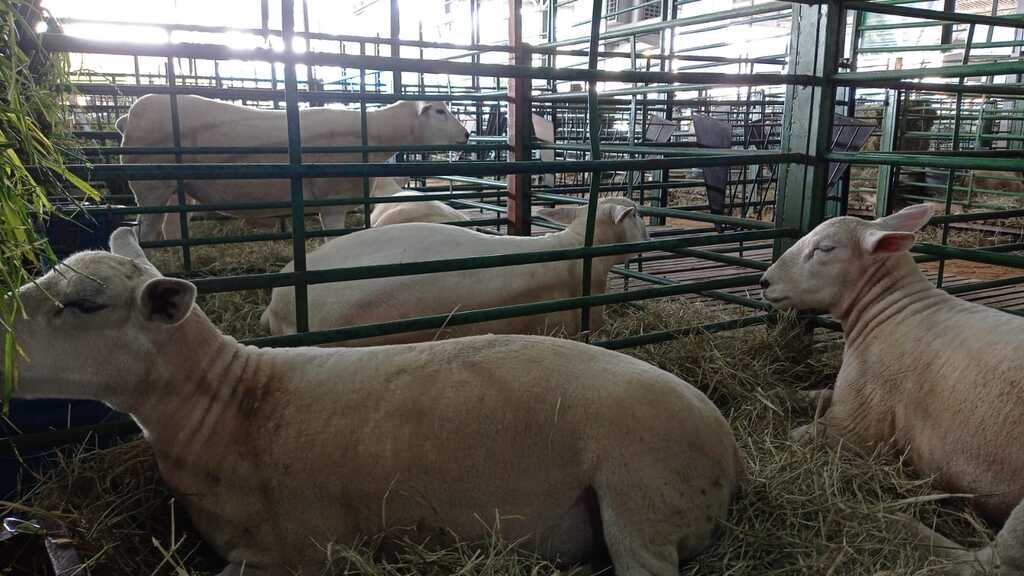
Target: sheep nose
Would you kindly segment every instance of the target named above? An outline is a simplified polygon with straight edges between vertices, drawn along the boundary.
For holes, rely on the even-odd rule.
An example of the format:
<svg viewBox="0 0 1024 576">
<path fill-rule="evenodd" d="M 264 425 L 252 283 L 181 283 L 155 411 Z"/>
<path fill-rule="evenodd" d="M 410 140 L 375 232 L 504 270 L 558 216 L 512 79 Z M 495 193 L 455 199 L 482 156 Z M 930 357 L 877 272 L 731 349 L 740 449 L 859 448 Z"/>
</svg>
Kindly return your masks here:
<svg viewBox="0 0 1024 576">
<path fill-rule="evenodd" d="M 760 287 L 763 289 L 767 289 L 770 285 L 770 283 L 765 276 L 762 276 L 759 282 Z"/>
<path fill-rule="evenodd" d="M 467 129 L 465 132 L 464 130 L 464 136 L 467 141 L 470 137 L 470 133 Z"/>
</svg>

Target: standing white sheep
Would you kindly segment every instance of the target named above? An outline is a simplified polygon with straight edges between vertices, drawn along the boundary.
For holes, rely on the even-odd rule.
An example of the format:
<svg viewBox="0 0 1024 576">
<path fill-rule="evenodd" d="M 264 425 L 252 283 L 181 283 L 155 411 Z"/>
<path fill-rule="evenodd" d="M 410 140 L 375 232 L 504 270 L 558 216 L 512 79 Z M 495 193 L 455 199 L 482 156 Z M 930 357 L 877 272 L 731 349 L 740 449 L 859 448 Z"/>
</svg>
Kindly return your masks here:
<svg viewBox="0 0 1024 576">
<path fill-rule="evenodd" d="M 928 222 L 932 208 L 917 204 L 873 223 L 850 217 L 829 219 L 797 242 L 768 269 L 762 280 L 765 298 L 781 309 L 828 311 L 842 323 L 845 336 L 843 362 L 827 413 L 813 424 L 794 432 L 796 438 L 813 432 L 869 449 L 883 444 L 907 451 L 915 468 L 952 492 L 976 494 L 973 502 L 981 515 L 998 524 L 1004 522 L 1024 496 L 1024 455 L 1015 444 L 1024 432 L 1024 318 L 962 300 L 932 286 L 909 254 L 916 232 Z M 1018 548 L 1000 552 L 1007 558 L 1024 558 L 1024 538 L 1004 538 Z M 1024 534 L 1024 514 L 1017 512 L 1018 520 L 1003 529 Z M 1013 570 L 1024 570 L 1023 560 Z"/>
<path fill-rule="evenodd" d="M 18 317 L 13 328 L 24 355 L 15 396 L 25 398 L 88 398 L 104 401 L 135 418 L 153 449 L 162 475 L 203 536 L 229 564 L 221 576 L 319 575 L 330 543 L 345 546 L 388 529 L 441 546 L 452 533 L 470 541 L 487 535 L 489 520 L 501 514 L 500 535 L 553 560 L 580 564 L 607 553 L 620 576 L 677 576 L 680 562 L 708 546 L 743 473 L 742 457 L 726 421 L 708 398 L 683 380 L 632 357 L 580 343 L 535 336 L 486 336 L 420 344 L 340 350 L 319 348 L 265 349 L 245 346 L 221 334 L 194 303 L 196 288 L 185 280 L 163 277 L 146 259 L 130 229 L 121 228 L 111 238 L 112 252 L 80 252 L 39 280 L 19 289 L 26 315 Z"/>
<path fill-rule="evenodd" d="M 177 96 L 182 147 L 246 147 L 287 146 L 286 112 L 282 110 L 261 110 L 190 95 Z M 461 144 L 468 140 L 469 133 L 443 103 L 404 101 L 367 112 L 368 145 Z M 168 147 L 173 145 L 169 95 L 149 94 L 138 99 L 118 125 L 124 147 Z M 288 201 L 291 197 L 289 180 L 244 180 L 185 180 L 185 193 L 199 203 L 255 202 Z M 359 111 L 324 108 L 300 109 L 300 130 L 303 146 L 357 145 L 361 143 L 362 131 Z M 303 180 L 304 197 L 308 200 L 362 195 L 362 178 L 315 178 Z M 177 198 L 175 181 L 134 181 L 131 185 L 138 206 L 164 206 Z M 184 163 L 287 162 L 287 154 L 183 154 Z M 178 233 L 175 225 L 164 227 L 165 214 L 144 214 L 139 217 L 142 240 L 155 240 Z M 356 205 L 320 208 L 322 224 L 329 228 L 343 226 L 345 213 L 360 209 Z M 310 153 L 302 155 L 305 163 L 360 162 L 361 153 L 335 154 Z M 172 155 L 129 155 L 121 159 L 126 164 L 175 163 Z M 223 212 L 240 218 L 259 218 L 289 214 L 288 210 L 250 210 L 240 209 Z M 390 151 L 368 153 L 369 162 L 383 162 L 396 153 Z"/>
<path fill-rule="evenodd" d="M 314 285 L 308 286 L 310 330 L 318 330 L 562 298 L 581 296 L 582 261 L 570 260 L 498 268 L 467 270 Z M 383 264 L 390 264 L 583 247 L 587 208 L 581 206 L 539 210 L 537 214 L 568 225 L 565 230 L 540 237 L 493 236 L 458 227 L 420 223 L 409 223 L 366 230 L 331 240 L 307 255 L 307 268 L 313 270 Z M 455 326 L 445 330 L 449 336 L 495 333 L 548 334 L 563 332 L 574 336 L 580 329 L 580 313 L 577 309 Z M 624 198 L 601 198 L 595 228 L 595 245 L 647 240 L 647 230 L 632 201 Z M 260 320 L 274 335 L 295 333 L 294 288 L 274 288 L 271 301 Z M 412 342 L 436 339 L 438 330 L 425 330 L 336 343 L 342 346 Z M 610 267 L 627 261 L 630 254 L 594 258 L 592 272 L 592 294 L 604 294 Z M 590 325 L 594 331 L 603 325 L 603 307 L 591 307 Z M 291 262 L 282 271 L 292 271 Z"/>
</svg>

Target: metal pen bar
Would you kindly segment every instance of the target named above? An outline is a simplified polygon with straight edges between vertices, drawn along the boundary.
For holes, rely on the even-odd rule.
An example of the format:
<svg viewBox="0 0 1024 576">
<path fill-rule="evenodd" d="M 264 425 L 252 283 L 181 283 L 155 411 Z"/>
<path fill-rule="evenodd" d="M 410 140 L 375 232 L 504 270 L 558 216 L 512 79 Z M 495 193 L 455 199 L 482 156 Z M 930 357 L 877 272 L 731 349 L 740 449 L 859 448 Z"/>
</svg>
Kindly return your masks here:
<svg viewBox="0 0 1024 576">
<path fill-rule="evenodd" d="M 1005 17 L 978 15 L 961 12 L 948 12 L 928 9 L 916 8 L 858 0 L 847 0 L 843 3 L 847 9 L 890 15 L 958 23 L 1017 28 L 1024 28 L 1024 18 L 1017 16 L 1009 16 Z"/>
<path fill-rule="evenodd" d="M 115 43 L 89 40 L 58 34 L 45 33 L 40 36 L 46 50 L 65 52 L 194 58 L 199 59 L 264 61 L 355 68 L 364 65 L 368 70 L 418 72 L 433 74 L 473 75 L 536 79 L 587 81 L 592 78 L 596 80 L 627 83 L 634 82 L 695 83 L 734 85 L 767 85 L 784 84 L 817 85 L 821 79 L 813 75 L 799 75 L 775 73 L 736 74 L 685 72 L 642 72 L 533 67 L 503 64 L 477 64 L 470 62 L 458 62 L 310 52 L 299 54 L 292 52 L 278 52 L 261 48 L 238 50 L 218 45 L 182 43 L 168 45 Z"/>
<path fill-rule="evenodd" d="M 958 152 L 960 148 L 961 116 L 963 101 L 963 93 L 957 93 L 955 100 L 954 122 L 951 146 L 953 152 Z M 944 208 L 944 215 L 949 215 L 952 209 L 954 180 L 956 173 L 956 168 L 950 168 L 947 173 L 947 181 L 945 189 Z M 970 61 L 970 57 L 976 24 L 970 23 L 965 44 L 966 46 L 962 56 L 962 65 L 967 65 Z M 936 287 L 942 288 L 944 277 L 946 260 L 940 256 L 938 267 L 936 283 Z M 950 227 L 949 223 L 943 223 L 941 227 L 941 244 L 945 246 L 948 242 Z M 963 84 L 966 78 L 959 78 L 958 84 Z"/>
<path fill-rule="evenodd" d="M 543 251 L 418 262 L 306 271 L 303 275 L 307 284 L 315 284 L 398 276 L 428 274 L 433 273 L 580 259 L 585 256 L 597 257 L 657 250 L 666 250 L 714 245 L 741 241 L 774 239 L 781 237 L 794 237 L 795 229 L 780 229 L 736 232 L 626 243 L 594 245 L 588 248 L 582 247 Z M 290 286 L 299 272 L 280 272 L 196 280 L 196 285 L 205 293 Z"/>
<path fill-rule="evenodd" d="M 588 81 L 588 117 L 589 149 L 591 161 L 601 160 L 600 132 L 600 114 L 596 81 L 592 79 Z M 596 170 L 590 173 L 590 179 L 586 226 L 584 238 L 584 247 L 588 248 L 593 245 L 596 223 L 601 172 Z M 602 7 L 603 2 L 596 0 L 592 1 L 592 13 L 588 65 L 588 70 L 593 71 L 597 70 Z M 581 294 L 585 297 L 591 295 L 593 262 L 591 257 L 584 257 L 582 264 L 582 277 Z M 591 307 L 585 303 L 580 309 L 581 315 L 580 330 L 585 340 L 589 340 Z"/>
<path fill-rule="evenodd" d="M 292 225 L 293 263 L 296 276 L 294 281 L 296 330 L 301 333 L 308 331 L 308 291 L 303 274 L 306 270 L 305 227 L 305 215 L 303 181 L 301 177 L 293 176 L 290 179 Z M 295 62 L 286 62 L 285 67 L 286 117 L 287 126 L 289 166 L 294 168 L 302 165 L 300 121 L 297 97 L 297 75 Z M 294 28 L 294 0 L 282 0 L 282 26 L 286 52 L 293 52 Z"/>
<path fill-rule="evenodd" d="M 603 306 L 620 303 L 701 292 L 722 288 L 754 286 L 760 278 L 760 273 L 739 276 L 634 290 L 627 292 L 608 293 L 505 306 L 380 323 L 361 325 L 302 334 L 255 338 L 244 342 L 252 345 L 281 347 L 314 345 L 414 331 L 436 329 L 447 326 L 456 326 L 485 321 L 556 312 L 575 309 L 585 306 Z"/>
</svg>

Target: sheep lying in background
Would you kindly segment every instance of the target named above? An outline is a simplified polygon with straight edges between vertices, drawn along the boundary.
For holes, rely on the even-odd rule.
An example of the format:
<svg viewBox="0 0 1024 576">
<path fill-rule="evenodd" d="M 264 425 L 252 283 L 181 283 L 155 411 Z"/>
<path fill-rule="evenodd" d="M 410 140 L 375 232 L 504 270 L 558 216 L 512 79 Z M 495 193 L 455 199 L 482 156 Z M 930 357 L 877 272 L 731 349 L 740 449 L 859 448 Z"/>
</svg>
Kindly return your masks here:
<svg viewBox="0 0 1024 576">
<path fill-rule="evenodd" d="M 196 288 L 185 280 L 163 277 L 146 259 L 131 230 L 122 227 L 111 238 L 112 252 L 82 252 L 19 292 L 27 315 L 18 317 L 13 328 L 24 354 L 15 396 L 25 398 L 86 398 L 104 401 L 135 418 L 153 448 L 162 475 L 205 539 L 229 562 L 221 576 L 319 575 L 330 543 L 345 546 L 388 529 L 439 546 L 453 533 L 467 539 L 485 537 L 496 514 L 501 514 L 500 535 L 548 558 L 576 564 L 608 554 L 620 576 L 676 576 L 680 559 L 691 558 L 710 543 L 714 527 L 722 521 L 743 469 L 742 458 L 726 420 L 705 396 L 684 381 L 637 359 L 581 343 L 534 336 L 486 336 L 412 345 L 341 350 L 317 348 L 258 349 L 221 334 L 194 303 Z"/>
<path fill-rule="evenodd" d="M 440 201 L 409 202 L 376 204 L 370 216 L 370 226 L 375 228 L 395 224 L 413 222 L 425 222 L 442 223 L 471 220 L 468 216 Z M 423 196 L 420 192 L 412 190 L 402 190 L 392 178 L 377 178 L 373 191 L 373 196 Z"/>
<path fill-rule="evenodd" d="M 795 431 L 797 437 L 813 431 L 866 448 L 890 444 L 898 450 L 907 450 L 914 466 L 924 475 L 935 476 L 940 486 L 953 492 L 977 494 L 973 504 L 984 517 L 997 524 L 1006 520 L 1024 496 L 1024 455 L 1014 444 L 1024 433 L 1024 318 L 962 300 L 934 287 L 920 271 L 909 253 L 917 232 L 931 218 L 931 207 L 917 204 L 873 223 L 850 217 L 829 219 L 796 243 L 763 276 L 764 297 L 780 309 L 827 310 L 842 323 L 845 336 L 844 358 L 827 413 L 812 425 Z M 999 551 L 1003 558 L 1021 559 L 1012 570 L 1024 570 L 1024 522 L 1024 512 L 1004 527 L 1016 536 L 997 539 L 997 543 L 1012 542 L 1016 549 Z"/>
<path fill-rule="evenodd" d="M 314 285 L 308 286 L 310 330 L 324 330 L 333 328 L 577 296 L 581 295 L 582 261 L 570 260 L 497 268 L 468 270 Z M 332 239 L 308 255 L 307 268 L 312 270 L 424 261 L 581 247 L 584 243 L 587 208 L 580 206 L 540 210 L 537 214 L 568 225 L 566 230 L 540 237 L 491 236 L 452 226 L 417 223 L 371 229 Z M 561 331 L 573 336 L 579 332 L 580 310 L 565 311 L 455 326 L 445 330 L 449 336 L 494 333 L 550 334 Z M 595 244 L 605 244 L 640 241 L 649 237 L 633 202 L 624 198 L 600 199 L 595 230 Z M 271 301 L 260 320 L 275 335 L 295 333 L 294 288 L 274 288 Z M 425 341 L 438 337 L 437 329 L 339 342 L 343 346 Z M 627 261 L 630 254 L 595 258 L 592 270 L 592 294 L 604 293 L 611 266 Z M 589 325 L 595 330 L 603 324 L 603 307 L 592 307 Z M 291 262 L 282 271 L 294 270 Z"/>
<path fill-rule="evenodd" d="M 260 110 L 191 95 L 179 95 L 177 99 L 179 112 L 181 144 L 185 147 L 264 146 L 287 146 L 286 112 L 282 110 Z M 461 144 L 467 142 L 469 134 L 443 103 L 404 101 L 367 112 L 368 145 Z M 150 94 L 139 98 L 117 123 L 124 147 L 157 147 L 173 145 L 169 95 Z M 185 182 L 185 193 L 199 203 L 288 201 L 291 197 L 289 180 L 191 180 Z M 303 146 L 357 145 L 362 142 L 360 111 L 325 108 L 300 109 L 300 129 Z M 362 178 L 314 178 L 304 180 L 304 196 L 307 200 L 340 197 L 356 197 L 362 194 Z M 176 193 L 175 181 L 135 181 L 130 183 L 139 206 L 164 206 Z M 287 154 L 226 154 L 183 155 L 183 163 L 287 162 Z M 140 236 L 144 241 L 165 238 L 165 231 L 177 236 L 177 216 L 171 226 L 164 227 L 165 214 L 142 214 L 140 218 Z M 320 208 L 321 219 L 325 228 L 343 227 L 345 214 L 360 207 L 354 205 Z M 305 153 L 302 160 L 308 163 L 360 162 L 362 153 L 337 154 Z M 124 155 L 121 162 L 129 164 L 175 163 L 172 155 Z M 286 210 L 240 210 L 222 211 L 241 218 L 261 218 L 290 213 Z M 368 153 L 369 162 L 383 162 L 395 154 L 390 151 Z"/>
</svg>

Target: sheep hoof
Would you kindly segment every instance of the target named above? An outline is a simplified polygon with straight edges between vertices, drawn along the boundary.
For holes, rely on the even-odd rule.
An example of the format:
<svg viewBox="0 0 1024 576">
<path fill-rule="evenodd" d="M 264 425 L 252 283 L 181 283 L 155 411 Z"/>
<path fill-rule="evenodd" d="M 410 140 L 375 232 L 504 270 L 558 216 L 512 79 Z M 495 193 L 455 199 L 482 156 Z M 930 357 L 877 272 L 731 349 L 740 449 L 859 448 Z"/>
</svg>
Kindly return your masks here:
<svg viewBox="0 0 1024 576">
<path fill-rule="evenodd" d="M 831 406 L 833 395 L 833 391 L 829 389 L 821 390 L 799 391 L 795 394 L 799 400 L 816 406 L 816 415 L 824 414 Z"/>
<path fill-rule="evenodd" d="M 789 441 L 796 443 L 808 443 L 818 438 L 820 425 L 817 421 L 813 423 L 795 428 L 789 434 Z"/>
<path fill-rule="evenodd" d="M 244 565 L 237 563 L 231 563 L 222 570 L 217 576 L 270 576 L 270 573 L 262 569 Z"/>
</svg>

